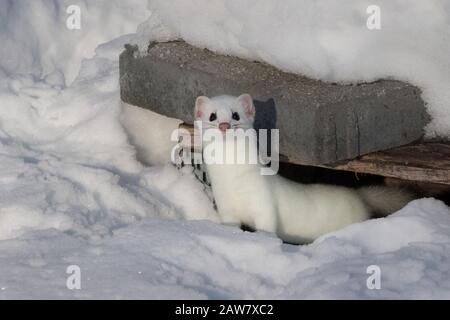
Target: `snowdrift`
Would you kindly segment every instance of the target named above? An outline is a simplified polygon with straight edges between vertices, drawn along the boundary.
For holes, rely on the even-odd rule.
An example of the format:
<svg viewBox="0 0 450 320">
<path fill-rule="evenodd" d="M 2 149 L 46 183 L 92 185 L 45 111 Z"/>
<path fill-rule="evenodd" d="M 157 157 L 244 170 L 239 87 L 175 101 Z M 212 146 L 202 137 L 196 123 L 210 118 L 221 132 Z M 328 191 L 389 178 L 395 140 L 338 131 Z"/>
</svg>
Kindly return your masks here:
<svg viewBox="0 0 450 320">
<path fill-rule="evenodd" d="M 428 110 L 433 119 L 427 128 L 427 137 L 441 136 L 450 139 L 450 55 L 450 2 L 446 0 L 379 0 L 375 2 L 368 0 L 349 0 L 345 1 L 323 0 L 263 0 L 259 1 L 251 0 L 149 0 L 149 7 L 172 33 L 174 38 L 179 37 L 193 45 L 220 53 L 239 56 L 247 59 L 264 61 L 286 71 L 303 74 L 312 78 L 326 81 L 348 83 L 369 82 L 384 78 L 409 82 L 423 89 L 423 98 L 428 104 Z M 369 30 L 366 23 L 370 16 L 366 11 L 372 4 L 381 8 L 381 30 Z"/>
</svg>

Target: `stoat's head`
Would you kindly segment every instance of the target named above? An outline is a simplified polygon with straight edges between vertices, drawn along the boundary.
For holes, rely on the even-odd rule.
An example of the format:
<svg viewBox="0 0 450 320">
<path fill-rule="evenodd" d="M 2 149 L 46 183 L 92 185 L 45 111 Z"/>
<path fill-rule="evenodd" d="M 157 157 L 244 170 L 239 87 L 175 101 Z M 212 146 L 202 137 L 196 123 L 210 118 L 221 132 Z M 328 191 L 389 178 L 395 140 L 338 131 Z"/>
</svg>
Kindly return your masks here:
<svg viewBox="0 0 450 320">
<path fill-rule="evenodd" d="M 236 129 L 240 128 L 245 130 L 248 129 L 253 128 L 253 124 L 255 115 L 255 108 L 252 97 L 248 94 L 244 94 L 238 97 L 226 96 L 221 96 L 210 98 L 203 96 L 198 97 L 196 101 L 194 115 L 195 121 L 202 121 L 203 129 L 216 128 L 225 133 L 226 130 L 231 129 Z"/>
</svg>

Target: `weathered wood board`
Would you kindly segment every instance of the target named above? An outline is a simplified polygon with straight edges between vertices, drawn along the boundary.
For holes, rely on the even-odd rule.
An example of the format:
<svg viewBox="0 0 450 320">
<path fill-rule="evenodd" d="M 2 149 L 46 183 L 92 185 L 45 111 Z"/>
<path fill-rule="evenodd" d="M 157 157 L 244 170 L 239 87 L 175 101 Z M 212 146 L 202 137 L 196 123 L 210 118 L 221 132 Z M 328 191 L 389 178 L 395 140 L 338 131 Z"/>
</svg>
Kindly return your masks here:
<svg viewBox="0 0 450 320">
<path fill-rule="evenodd" d="M 321 166 L 332 169 L 365 173 L 416 181 L 430 182 L 450 185 L 450 144 L 440 143 L 422 143 L 390 149 L 391 150 L 377 152 L 362 156 L 356 159 L 346 161 L 342 161 L 332 164 Z"/>
</svg>

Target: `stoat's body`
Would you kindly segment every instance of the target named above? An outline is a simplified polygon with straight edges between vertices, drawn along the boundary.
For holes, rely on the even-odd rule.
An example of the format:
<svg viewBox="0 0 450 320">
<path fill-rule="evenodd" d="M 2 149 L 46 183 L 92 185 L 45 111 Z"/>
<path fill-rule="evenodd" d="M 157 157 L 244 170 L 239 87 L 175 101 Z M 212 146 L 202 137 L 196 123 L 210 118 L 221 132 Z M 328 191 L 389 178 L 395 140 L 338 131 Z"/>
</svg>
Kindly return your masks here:
<svg viewBox="0 0 450 320">
<path fill-rule="evenodd" d="M 341 228 L 351 224 L 369 219 L 375 212 L 385 215 L 397 211 L 412 199 L 410 195 L 400 190 L 383 187 L 369 187 L 356 190 L 344 187 L 317 184 L 307 185 L 294 182 L 277 175 L 261 175 L 261 166 L 257 164 L 206 164 L 219 214 L 224 223 L 236 225 L 244 224 L 255 229 L 275 233 L 286 242 L 301 243 L 311 241 L 324 234 Z M 202 121 L 203 128 L 218 128 L 225 134 L 226 130 L 240 128 L 246 130 L 253 127 L 255 111 L 252 98 L 248 95 L 243 95 L 238 98 L 226 96 L 213 98 L 199 97 L 196 103 L 195 118 Z M 257 146 L 256 135 L 250 134 L 248 152 L 256 152 Z M 226 140 L 225 145 L 225 153 L 234 147 L 234 141 Z"/>
</svg>

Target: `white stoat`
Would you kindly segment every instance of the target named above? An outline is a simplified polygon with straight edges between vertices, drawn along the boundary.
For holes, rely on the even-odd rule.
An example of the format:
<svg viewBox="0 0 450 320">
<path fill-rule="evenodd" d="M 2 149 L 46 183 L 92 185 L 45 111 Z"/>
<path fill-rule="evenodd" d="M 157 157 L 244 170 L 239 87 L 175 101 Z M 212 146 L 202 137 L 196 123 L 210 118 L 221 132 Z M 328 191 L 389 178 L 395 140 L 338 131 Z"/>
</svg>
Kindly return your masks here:
<svg viewBox="0 0 450 320">
<path fill-rule="evenodd" d="M 408 193 L 397 189 L 380 186 L 376 186 L 354 189 L 344 187 L 318 184 L 308 185 L 297 183 L 277 175 L 261 175 L 261 164 L 206 164 L 219 214 L 224 223 L 235 225 L 246 225 L 254 229 L 275 233 L 286 242 L 295 243 L 309 242 L 324 234 L 341 228 L 353 223 L 364 221 L 377 214 L 387 215 L 400 209 L 414 198 Z M 239 97 L 223 96 L 210 98 L 202 96 L 197 98 L 195 108 L 195 120 L 202 123 L 203 130 L 212 128 L 220 130 L 225 137 L 226 131 L 239 128 L 245 130 L 253 128 L 255 109 L 252 98 L 248 93 Z M 257 146 L 256 135 L 247 135 L 250 137 L 249 150 L 256 150 Z M 225 150 L 229 149 L 226 141 Z"/>
</svg>

